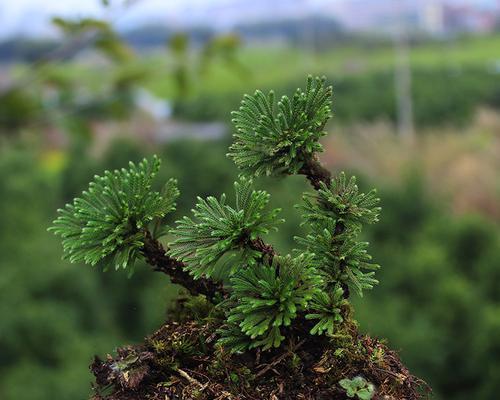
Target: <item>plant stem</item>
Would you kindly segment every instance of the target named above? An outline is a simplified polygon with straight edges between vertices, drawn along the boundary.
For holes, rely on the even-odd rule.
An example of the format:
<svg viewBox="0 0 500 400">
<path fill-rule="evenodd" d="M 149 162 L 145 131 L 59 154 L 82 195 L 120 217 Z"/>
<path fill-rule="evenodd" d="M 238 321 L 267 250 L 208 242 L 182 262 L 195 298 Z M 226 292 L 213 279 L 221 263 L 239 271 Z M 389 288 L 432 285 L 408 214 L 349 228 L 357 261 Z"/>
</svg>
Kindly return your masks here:
<svg viewBox="0 0 500 400">
<path fill-rule="evenodd" d="M 305 175 L 315 190 L 319 190 L 321 187 L 321 183 L 324 183 L 327 187 L 331 187 L 331 173 L 325 168 L 323 166 L 316 156 L 305 159 L 302 167 L 299 172 L 300 174 Z"/>
<path fill-rule="evenodd" d="M 254 250 L 261 252 L 263 256 L 268 256 L 269 260 L 269 264 L 271 264 L 273 260 L 274 256 L 278 255 L 271 245 L 267 244 L 260 238 L 260 237 L 253 240 L 249 241 L 249 246 Z"/>
<path fill-rule="evenodd" d="M 316 156 L 312 156 L 305 159 L 302 167 L 299 172 L 300 174 L 305 175 L 315 190 L 321 189 L 321 182 L 329 188 L 330 188 L 332 179 L 331 174 L 321 163 Z M 334 235 L 338 236 L 344 233 L 346 228 L 344 222 L 341 220 L 337 220 L 334 231 Z M 342 281 L 341 285 L 344 293 L 344 298 L 349 298 L 350 294 L 348 285 Z M 340 269 L 343 270 L 346 268 L 345 262 L 343 259 L 340 263 Z"/>
<path fill-rule="evenodd" d="M 172 283 L 182 285 L 191 295 L 195 296 L 201 294 L 205 295 L 208 300 L 212 300 L 218 293 L 225 297 L 226 293 L 221 283 L 217 283 L 209 279 L 204 278 L 195 280 L 188 272 L 184 271 L 185 265 L 180 261 L 168 256 L 161 243 L 152 237 L 148 230 L 145 235 L 144 245 L 142 249 L 142 252 L 147 262 L 154 267 L 154 270 L 162 272 L 166 274 L 170 277 Z"/>
</svg>

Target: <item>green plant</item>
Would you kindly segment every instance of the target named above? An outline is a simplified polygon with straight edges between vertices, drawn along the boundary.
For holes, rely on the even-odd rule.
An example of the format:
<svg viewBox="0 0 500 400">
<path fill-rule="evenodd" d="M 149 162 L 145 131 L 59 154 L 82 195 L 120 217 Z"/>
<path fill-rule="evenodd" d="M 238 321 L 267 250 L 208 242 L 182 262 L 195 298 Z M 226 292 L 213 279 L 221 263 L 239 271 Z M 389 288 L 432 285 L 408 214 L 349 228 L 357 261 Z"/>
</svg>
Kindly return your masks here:
<svg viewBox="0 0 500 400">
<path fill-rule="evenodd" d="M 363 377 L 358 376 L 352 379 L 343 379 L 339 381 L 339 385 L 346 390 L 347 396 L 351 398 L 356 397 L 361 400 L 369 400 L 373 398 L 374 392 L 374 386 L 370 383 L 366 381 Z"/>
<path fill-rule="evenodd" d="M 88 190 L 83 192 L 82 197 L 77 198 L 63 209 L 58 210 L 61 215 L 50 229 L 62 237 L 64 254 L 72 262 L 82 261 L 92 265 L 100 263 L 106 267 L 111 266 L 118 268 L 132 267 L 136 259 L 141 256 L 140 250 L 144 245 L 144 236 L 148 229 L 148 224 L 156 219 L 160 219 L 175 209 L 175 200 L 179 195 L 175 180 L 171 179 L 165 185 L 161 193 L 152 190 L 152 182 L 160 167 L 160 160 L 155 156 L 152 161 L 144 160 L 137 165 L 131 162 L 128 170 L 125 169 L 105 172 L 104 176 L 96 176 L 94 181 L 90 183 Z M 152 228 L 151 232 L 155 235 L 156 231 Z"/>
<path fill-rule="evenodd" d="M 178 192 L 174 182 L 169 180 L 163 193 L 151 191 L 152 181 L 159 167 L 158 159 L 130 165 L 129 169 L 106 173 L 91 183 L 89 189 L 62 210 L 52 229 L 62 237 L 65 254 L 72 261 L 130 267 L 137 258 L 142 258 L 193 294 L 201 294 L 216 305 L 223 316 L 218 327 L 219 343 L 232 352 L 242 352 L 254 348 L 268 349 L 280 346 L 292 332 L 305 330 L 311 334 L 332 336 L 349 315 L 348 299 L 352 290 L 360 295 L 375 284 L 374 271 L 378 266 L 371 263 L 366 244 L 358 239 L 363 224 L 376 222 L 380 210 L 375 192 L 360 193 L 354 179 L 341 174 L 335 179 L 318 161 L 317 154 L 321 149 L 319 139 L 325 135 L 324 127 L 331 114 L 331 87 L 325 85 L 325 79 L 309 77 L 305 91 L 299 89 L 291 99 L 283 95 L 276 107 L 272 91 L 267 96 L 258 91 L 252 96 L 245 96 L 239 111 L 234 114 L 237 131 L 229 155 L 244 174 L 234 185 L 236 193 L 234 205 L 226 204 L 226 196 L 199 198 L 193 212 L 193 218 L 183 217 L 169 233 L 173 237 L 165 250 L 159 239 L 167 231 L 154 228 L 162 225 L 162 218 L 173 210 Z M 290 255 L 279 255 L 272 246 L 264 241 L 263 236 L 282 222 L 277 217 L 279 210 L 267 210 L 269 196 L 265 191 L 253 189 L 252 181 L 246 175 L 304 175 L 316 191 L 305 196 L 301 209 L 310 232 L 303 238 L 297 238 L 298 248 Z"/>
<path fill-rule="evenodd" d="M 321 284 L 321 277 L 312 266 L 310 254 L 303 254 L 296 258 L 275 256 L 272 261 L 263 265 L 255 265 L 239 270 L 231 276 L 230 280 L 233 290 L 227 320 L 229 327 L 221 330 L 222 338 L 219 342 L 234 351 L 241 351 L 248 348 L 261 347 L 265 350 L 274 347 L 278 347 L 285 338 L 282 334 L 282 328 L 290 325 L 300 311 L 305 312 L 308 308 L 308 304 L 317 292 L 316 286 Z"/>
<path fill-rule="evenodd" d="M 237 166 L 256 175 L 266 174 L 271 175 L 278 172 L 297 173 L 303 166 L 305 161 L 311 158 L 317 152 L 323 150 L 318 140 L 327 133 L 323 129 L 330 116 L 332 88 L 325 85 L 325 79 L 310 77 L 307 82 L 307 87 L 305 91 L 298 89 L 291 99 L 287 96 L 282 96 L 276 107 L 274 91 L 270 91 L 267 96 L 258 89 L 253 96 L 245 95 L 239 110 L 233 113 L 233 122 L 237 130 L 234 143 L 230 148 L 229 156 L 233 159 Z"/>
<path fill-rule="evenodd" d="M 268 233 L 272 229 L 276 229 L 275 224 L 282 221 L 275 218 L 281 209 L 265 211 L 270 196 L 264 191 L 252 191 L 252 180 L 242 178 L 234 184 L 236 194 L 235 199 L 235 209 L 226 204 L 226 197 L 224 193 L 219 200 L 211 196 L 206 199 L 198 198 L 198 202 L 193 211 L 195 221 L 186 216 L 182 220 L 177 222 L 177 227 L 170 232 L 177 238 L 170 245 L 170 255 L 186 263 L 186 269 L 192 273 L 196 279 L 202 276 L 211 277 L 218 272 L 216 270 L 222 257 L 230 252 L 232 257 L 223 264 L 232 264 L 229 273 L 233 273 L 238 264 L 251 266 L 255 264 L 261 253 L 248 245 L 249 241 L 258 239 L 259 235 Z M 238 254 L 238 261 L 233 259 Z"/>
</svg>

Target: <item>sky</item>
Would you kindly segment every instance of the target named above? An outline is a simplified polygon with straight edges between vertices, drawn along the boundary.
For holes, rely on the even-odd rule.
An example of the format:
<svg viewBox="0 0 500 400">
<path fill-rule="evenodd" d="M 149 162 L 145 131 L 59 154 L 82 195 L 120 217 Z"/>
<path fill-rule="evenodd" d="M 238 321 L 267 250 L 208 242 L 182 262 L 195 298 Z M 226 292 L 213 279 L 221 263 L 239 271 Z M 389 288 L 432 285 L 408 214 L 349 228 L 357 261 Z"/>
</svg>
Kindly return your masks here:
<svg viewBox="0 0 500 400">
<path fill-rule="evenodd" d="M 110 0 L 111 7 L 102 7 L 102 0 L 0 0 L 0 38 L 12 35 L 46 35 L 56 32 L 50 25 L 50 18 L 55 15 L 69 17 L 93 16 L 110 20 L 119 27 L 130 25 L 139 22 L 149 21 L 156 22 L 160 21 L 168 23 L 169 25 L 210 22 L 210 18 L 227 13 L 233 13 L 244 6 L 246 9 L 251 8 L 253 3 L 260 3 L 268 6 L 280 3 L 293 7 L 297 4 L 314 4 L 320 2 L 335 2 L 340 0 Z M 128 6 L 123 5 L 129 2 Z"/>
<path fill-rule="evenodd" d="M 285 8 L 289 12 L 294 10 L 298 13 L 306 9 L 310 10 L 319 9 L 324 5 L 330 5 L 343 0 L 110 0 L 111 7 L 107 8 L 102 7 L 101 0 L 0 0 L 0 39 L 15 35 L 40 36 L 54 35 L 56 31 L 50 26 L 50 18 L 55 15 L 69 17 L 93 16 L 110 20 L 118 27 L 125 27 L 144 22 L 163 22 L 171 26 L 193 23 L 207 23 L 216 21 L 219 25 L 229 24 L 239 10 L 244 9 L 246 17 L 251 18 L 262 14 L 263 10 L 276 13 L 284 12 Z M 447 0 L 447 1 L 471 3 L 492 3 L 499 0 Z M 127 7 L 122 7 L 125 1 L 137 2 Z"/>
<path fill-rule="evenodd" d="M 125 25 L 139 19 L 145 19 L 156 16 L 161 15 L 168 20 L 183 15 L 191 9 L 202 9 L 208 6 L 212 8 L 229 0 L 133 0 L 129 6 L 123 6 L 127 0 L 110 0 L 111 6 L 107 8 L 102 5 L 101 0 L 0 0 L 0 37 L 20 34 L 33 35 L 47 35 L 55 32 L 50 25 L 50 18 L 55 15 L 67 17 L 76 17 L 91 16 L 108 19 L 117 24 Z"/>
</svg>

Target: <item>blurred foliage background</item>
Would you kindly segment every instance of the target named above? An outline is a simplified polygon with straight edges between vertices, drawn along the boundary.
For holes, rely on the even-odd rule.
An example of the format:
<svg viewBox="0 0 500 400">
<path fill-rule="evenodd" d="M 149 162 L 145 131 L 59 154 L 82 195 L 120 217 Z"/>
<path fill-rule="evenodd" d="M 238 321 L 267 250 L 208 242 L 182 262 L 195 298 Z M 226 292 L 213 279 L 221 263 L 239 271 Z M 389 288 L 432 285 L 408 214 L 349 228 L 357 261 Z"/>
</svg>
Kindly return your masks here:
<svg viewBox="0 0 500 400">
<path fill-rule="evenodd" d="M 405 139 L 397 131 L 398 115 L 394 79 L 395 61 L 393 41 L 383 37 L 346 33 L 336 28 L 303 45 L 301 33 L 283 22 L 290 41 L 266 43 L 264 39 L 247 43 L 238 33 L 171 32 L 160 47 L 144 48 L 140 41 L 149 37 L 147 30 L 122 37 L 105 21 L 90 18 L 53 20 L 61 35 L 58 43 L 13 38 L 0 44 L 0 396 L 5 400 L 85 399 L 90 392 L 89 364 L 94 354 L 105 355 L 121 344 L 138 342 L 161 324 L 178 289 L 144 265 L 130 280 L 124 273 L 103 272 L 61 261 L 61 246 L 46 230 L 59 208 L 84 189 L 93 175 L 154 153 L 164 159 L 159 182 L 176 176 L 182 192 L 175 218 L 188 212 L 197 196 L 216 195 L 229 190 L 238 171 L 225 156 L 231 138 L 230 111 L 237 108 L 243 93 L 259 88 L 289 93 L 302 84 L 307 73 L 326 75 L 334 87 L 334 117 L 322 159 L 332 171 L 346 170 L 359 176 L 362 188 L 379 187 L 383 210 L 381 222 L 366 233 L 376 261 L 381 264 L 380 285 L 354 306 L 362 331 L 387 338 L 413 372 L 431 384 L 436 399 L 497 399 L 500 370 L 500 107 L 500 36 L 496 33 L 478 36 L 458 34 L 448 39 L 417 36 L 408 41 L 415 135 Z M 270 238 L 283 253 L 290 250 L 301 220 L 293 206 L 308 187 L 299 176 L 285 179 L 263 179 L 258 183 L 271 192 L 273 205 L 282 207 L 287 223 Z"/>
</svg>

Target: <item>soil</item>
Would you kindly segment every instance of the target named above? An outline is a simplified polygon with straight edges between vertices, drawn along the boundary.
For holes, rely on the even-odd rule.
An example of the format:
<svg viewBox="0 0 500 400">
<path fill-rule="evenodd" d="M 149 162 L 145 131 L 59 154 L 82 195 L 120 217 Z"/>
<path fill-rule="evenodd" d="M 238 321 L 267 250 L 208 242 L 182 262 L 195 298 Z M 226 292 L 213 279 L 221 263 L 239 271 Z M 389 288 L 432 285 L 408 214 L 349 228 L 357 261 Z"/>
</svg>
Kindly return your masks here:
<svg viewBox="0 0 500 400">
<path fill-rule="evenodd" d="M 427 398 L 431 390 L 423 381 L 413 376 L 401 362 L 396 352 L 390 350 L 383 341 L 364 335 L 359 335 L 355 322 L 346 322 L 333 337 L 311 336 L 307 330 L 307 321 L 304 321 L 304 330 L 287 333 L 288 342 L 279 348 L 266 352 L 255 350 L 240 354 L 231 354 L 217 345 L 216 331 L 220 324 L 219 320 L 191 309 L 188 313 L 174 315 L 175 322 L 167 322 L 140 345 L 119 348 L 114 356 L 109 355 L 103 360 L 96 356 L 90 368 L 95 377 L 93 400 L 252 400 L 260 399 L 283 400 L 348 400 L 345 390 L 338 384 L 341 379 L 360 376 L 375 386 L 375 392 L 372 399 L 397 400 L 403 399 L 410 400 Z"/>
</svg>

